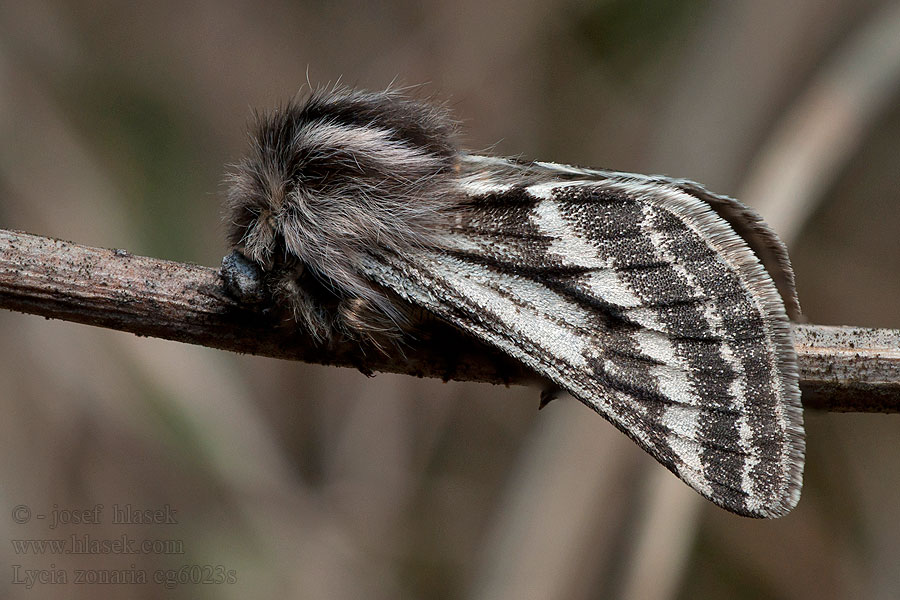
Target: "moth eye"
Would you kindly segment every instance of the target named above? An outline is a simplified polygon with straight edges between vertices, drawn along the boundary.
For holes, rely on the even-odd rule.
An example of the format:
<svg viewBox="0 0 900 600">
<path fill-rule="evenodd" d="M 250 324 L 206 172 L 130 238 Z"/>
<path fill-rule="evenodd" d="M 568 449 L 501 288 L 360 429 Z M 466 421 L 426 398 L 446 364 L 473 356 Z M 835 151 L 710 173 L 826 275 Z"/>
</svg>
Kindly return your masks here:
<svg viewBox="0 0 900 600">
<path fill-rule="evenodd" d="M 265 292 L 262 273 L 258 265 L 250 260 L 237 250 L 233 250 L 230 254 L 224 257 L 221 270 L 221 275 L 225 287 L 232 296 L 245 304 L 259 304 L 265 300 Z"/>
</svg>

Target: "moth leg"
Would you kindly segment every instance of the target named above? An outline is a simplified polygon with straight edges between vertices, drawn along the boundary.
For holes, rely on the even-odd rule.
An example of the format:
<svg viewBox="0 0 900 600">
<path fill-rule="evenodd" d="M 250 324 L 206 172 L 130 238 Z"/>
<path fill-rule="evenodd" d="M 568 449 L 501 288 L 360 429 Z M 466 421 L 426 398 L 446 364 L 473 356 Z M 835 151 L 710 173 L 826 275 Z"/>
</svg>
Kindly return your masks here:
<svg viewBox="0 0 900 600">
<path fill-rule="evenodd" d="M 300 324 L 315 340 L 320 342 L 327 341 L 335 336 L 334 316 L 330 312 L 323 301 L 321 294 L 315 293 L 316 287 L 309 285 L 309 278 L 305 276 L 302 264 L 298 263 L 294 265 L 284 265 L 277 267 L 267 276 L 267 286 L 276 304 L 286 309 L 293 320 Z"/>
<path fill-rule="evenodd" d="M 348 336 L 368 341 L 378 348 L 383 350 L 385 344 L 389 342 L 397 342 L 403 336 L 404 326 L 407 322 L 403 309 L 398 306 L 398 315 L 387 315 L 378 304 L 368 299 L 356 297 L 342 299 L 337 306 L 337 319 L 340 327 Z"/>
<path fill-rule="evenodd" d="M 551 381 L 546 381 L 546 387 L 541 392 L 539 410 L 545 408 L 550 402 L 559 398 L 565 391 L 564 389 Z"/>
</svg>

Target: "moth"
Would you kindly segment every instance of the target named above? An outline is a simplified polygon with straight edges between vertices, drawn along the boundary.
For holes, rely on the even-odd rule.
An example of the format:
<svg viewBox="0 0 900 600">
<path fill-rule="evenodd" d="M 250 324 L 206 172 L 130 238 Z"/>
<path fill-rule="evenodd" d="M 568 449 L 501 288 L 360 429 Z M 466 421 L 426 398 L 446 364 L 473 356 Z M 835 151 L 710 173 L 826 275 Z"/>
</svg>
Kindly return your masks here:
<svg viewBox="0 0 900 600">
<path fill-rule="evenodd" d="M 250 152 L 230 173 L 226 205 L 228 236 L 234 255 L 260 272 L 259 286 L 302 327 L 320 341 L 342 335 L 364 340 L 400 339 L 409 333 L 415 312 L 424 311 L 512 356 L 599 413 L 700 494 L 729 511 L 750 517 L 778 517 L 790 511 L 799 501 L 805 448 L 797 363 L 789 321 L 800 314 L 786 247 L 756 213 L 733 198 L 714 194 L 687 180 L 470 154 L 457 148 L 455 123 L 445 106 L 412 98 L 397 90 L 370 92 L 335 87 L 317 90 L 257 119 Z"/>
</svg>

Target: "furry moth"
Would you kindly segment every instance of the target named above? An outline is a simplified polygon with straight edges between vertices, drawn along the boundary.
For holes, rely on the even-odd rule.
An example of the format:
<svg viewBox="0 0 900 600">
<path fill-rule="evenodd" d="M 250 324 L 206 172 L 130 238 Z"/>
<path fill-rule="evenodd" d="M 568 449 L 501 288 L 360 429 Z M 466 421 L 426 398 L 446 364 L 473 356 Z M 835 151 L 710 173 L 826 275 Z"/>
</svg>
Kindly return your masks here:
<svg viewBox="0 0 900 600">
<path fill-rule="evenodd" d="M 686 180 L 468 154 L 454 144 L 455 124 L 445 108 L 406 97 L 399 91 L 367 92 L 335 87 L 316 91 L 258 119 L 250 153 L 230 174 L 226 206 L 228 237 L 238 257 L 258 267 L 265 292 L 318 340 L 340 335 L 377 339 L 404 336 L 416 310 L 423 310 L 511 355 L 603 416 L 694 489 L 726 510 L 751 517 L 777 517 L 789 512 L 799 501 L 805 446 L 796 357 L 788 319 L 800 315 L 786 247 L 750 208 Z"/>
</svg>

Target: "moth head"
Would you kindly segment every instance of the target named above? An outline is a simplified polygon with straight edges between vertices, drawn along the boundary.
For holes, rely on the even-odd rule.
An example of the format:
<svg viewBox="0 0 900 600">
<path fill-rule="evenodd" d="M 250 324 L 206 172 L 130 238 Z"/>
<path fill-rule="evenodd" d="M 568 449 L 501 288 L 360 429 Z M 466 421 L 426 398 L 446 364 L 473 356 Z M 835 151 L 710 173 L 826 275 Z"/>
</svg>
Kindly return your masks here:
<svg viewBox="0 0 900 600">
<path fill-rule="evenodd" d="M 226 215 L 229 243 L 266 272 L 295 264 L 343 297 L 372 296 L 371 286 L 360 275 L 360 264 L 365 253 L 402 252 L 412 246 L 427 244 L 435 234 L 436 226 L 458 194 L 452 183 L 458 154 L 454 141 L 455 124 L 444 107 L 411 99 L 394 91 L 368 92 L 336 88 L 316 91 L 267 114 L 257 115 L 248 155 L 234 167 L 229 176 Z"/>
<path fill-rule="evenodd" d="M 229 242 L 265 269 L 290 256 L 314 266 L 340 255 L 353 255 L 375 244 L 400 249 L 426 228 L 447 195 L 446 182 L 456 163 L 456 149 L 452 139 L 455 127 L 445 108 L 414 100 L 392 91 L 374 93 L 339 89 L 314 91 L 304 101 L 295 101 L 256 119 L 250 153 L 230 173 L 227 211 Z"/>
</svg>

